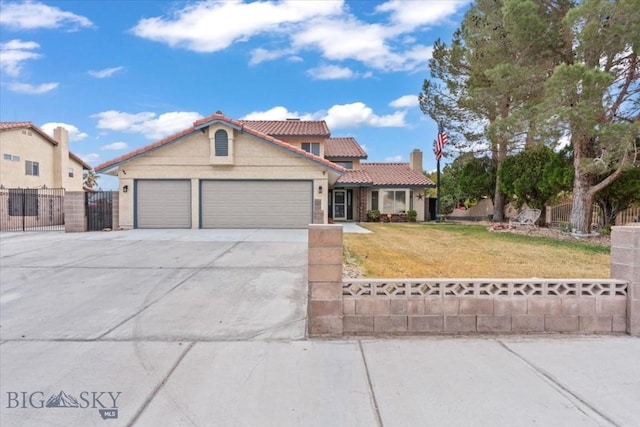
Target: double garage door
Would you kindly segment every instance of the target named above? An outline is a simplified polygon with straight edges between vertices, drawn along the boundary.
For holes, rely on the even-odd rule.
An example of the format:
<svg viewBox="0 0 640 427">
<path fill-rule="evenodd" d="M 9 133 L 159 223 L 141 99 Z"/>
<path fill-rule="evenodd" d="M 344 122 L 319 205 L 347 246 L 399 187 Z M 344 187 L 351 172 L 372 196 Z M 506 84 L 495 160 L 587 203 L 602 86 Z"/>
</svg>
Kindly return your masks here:
<svg viewBox="0 0 640 427">
<path fill-rule="evenodd" d="M 199 213 L 201 228 L 305 228 L 312 220 L 312 181 L 257 181 L 201 180 L 200 184 Z M 191 182 L 187 180 L 137 180 L 136 185 L 136 228 L 191 228 L 192 206 Z"/>
</svg>

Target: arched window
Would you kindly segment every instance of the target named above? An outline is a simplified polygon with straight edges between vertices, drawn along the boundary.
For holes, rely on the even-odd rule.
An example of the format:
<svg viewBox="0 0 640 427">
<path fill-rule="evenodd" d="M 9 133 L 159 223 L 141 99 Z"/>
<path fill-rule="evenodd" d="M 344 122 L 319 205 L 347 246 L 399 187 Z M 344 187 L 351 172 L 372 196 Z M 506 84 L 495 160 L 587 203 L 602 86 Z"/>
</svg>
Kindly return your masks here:
<svg viewBox="0 0 640 427">
<path fill-rule="evenodd" d="M 214 137 L 215 143 L 215 157 L 222 156 L 228 156 L 229 151 L 228 136 L 227 132 L 224 130 L 217 130 Z"/>
</svg>

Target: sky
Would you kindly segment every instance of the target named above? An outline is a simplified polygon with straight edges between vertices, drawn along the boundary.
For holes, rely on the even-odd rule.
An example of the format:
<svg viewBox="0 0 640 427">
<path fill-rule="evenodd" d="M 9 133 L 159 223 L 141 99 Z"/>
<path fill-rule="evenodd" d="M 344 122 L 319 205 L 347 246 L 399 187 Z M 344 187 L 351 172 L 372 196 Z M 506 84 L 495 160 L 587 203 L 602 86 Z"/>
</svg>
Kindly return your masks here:
<svg viewBox="0 0 640 427">
<path fill-rule="evenodd" d="M 439 38 L 449 43 L 471 1 L 435 0 L 341 1 L 335 0 L 186 2 L 182 1 L 123 0 L 59 1 L 0 1 L 0 121 L 30 121 L 50 133 L 59 124 L 70 130 L 70 150 L 94 166 L 186 128 L 196 120 L 220 110 L 233 119 L 283 120 L 287 118 L 326 120 L 333 136 L 354 136 L 367 152 L 369 162 L 407 162 L 410 152 L 417 147 L 424 152 L 424 170 L 436 169 L 433 145 L 438 125 L 420 111 L 417 98 L 426 77 L 433 44 Z M 102 176 L 98 184 L 104 189 L 117 189 L 115 178 Z"/>
</svg>

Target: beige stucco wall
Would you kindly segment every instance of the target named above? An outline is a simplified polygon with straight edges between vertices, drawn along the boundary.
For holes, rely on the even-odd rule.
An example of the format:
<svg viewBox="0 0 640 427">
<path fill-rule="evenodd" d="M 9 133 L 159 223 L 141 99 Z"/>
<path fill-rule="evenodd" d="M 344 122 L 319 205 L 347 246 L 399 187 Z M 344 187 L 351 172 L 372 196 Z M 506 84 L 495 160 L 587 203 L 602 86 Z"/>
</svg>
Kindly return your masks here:
<svg viewBox="0 0 640 427">
<path fill-rule="evenodd" d="M 298 148 L 302 149 L 302 143 L 319 143 L 320 152 L 319 156 L 324 158 L 324 153 L 325 149 L 324 138 L 316 137 L 287 137 L 285 138 L 280 138 L 281 140 L 290 144 Z"/>
<path fill-rule="evenodd" d="M 59 149 L 36 132 L 28 129 L 11 129 L 0 132 L 0 165 L 0 183 L 6 188 L 33 188 L 45 186 L 49 188 L 57 188 L 61 186 L 68 191 L 82 191 L 82 165 L 67 156 L 67 162 L 63 165 L 55 166 L 55 158 Z M 25 175 L 25 164 L 26 160 L 39 162 L 39 176 Z M 4 154 L 10 154 L 20 156 L 20 161 L 4 160 Z M 74 170 L 74 178 L 68 178 L 68 170 L 71 166 Z M 56 176 L 57 170 L 61 171 L 62 176 Z"/>
<path fill-rule="evenodd" d="M 233 137 L 234 165 L 214 165 L 210 164 L 211 144 L 208 133 L 199 132 L 172 144 L 161 148 L 119 166 L 118 170 L 120 199 L 120 212 L 119 219 L 121 228 L 133 228 L 134 220 L 134 179 L 190 179 L 192 186 L 192 228 L 199 228 L 198 192 L 200 179 L 255 179 L 266 180 L 271 179 L 314 180 L 314 198 L 321 198 L 326 222 L 327 218 L 327 200 L 318 193 L 319 186 L 323 186 L 323 195 L 328 189 L 328 173 L 322 167 L 256 138 L 230 128 L 225 128 Z M 123 186 L 128 186 L 128 193 L 123 192 Z"/>
</svg>

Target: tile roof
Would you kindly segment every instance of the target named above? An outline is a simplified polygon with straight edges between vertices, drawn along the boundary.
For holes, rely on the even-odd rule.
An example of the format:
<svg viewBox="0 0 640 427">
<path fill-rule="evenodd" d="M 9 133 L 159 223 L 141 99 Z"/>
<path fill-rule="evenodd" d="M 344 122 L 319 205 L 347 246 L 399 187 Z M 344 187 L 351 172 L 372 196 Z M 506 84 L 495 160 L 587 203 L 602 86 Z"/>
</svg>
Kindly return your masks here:
<svg viewBox="0 0 640 427">
<path fill-rule="evenodd" d="M 335 137 L 325 139 L 325 151 L 324 149 L 325 158 L 358 158 L 365 159 L 367 158 L 367 154 L 353 137 Z"/>
<path fill-rule="evenodd" d="M 53 145 L 57 146 L 59 143 L 53 138 L 48 134 L 38 127 L 31 122 L 0 122 L 0 130 L 8 130 L 13 129 L 26 128 L 31 129 L 37 133 L 42 137 Z M 69 157 L 82 165 L 83 169 L 90 170 L 93 168 L 89 165 L 78 156 L 73 153 L 69 150 Z"/>
<path fill-rule="evenodd" d="M 362 170 L 350 170 L 338 179 L 337 184 L 354 184 L 374 186 L 393 186 L 430 187 L 435 185 L 432 181 L 421 173 L 410 169 L 409 163 L 361 163 Z"/>
<path fill-rule="evenodd" d="M 209 116 L 194 122 L 192 126 L 172 135 L 111 160 L 105 162 L 99 165 L 95 168 L 96 172 L 103 172 L 124 162 L 171 143 L 196 132 L 214 122 L 222 122 L 245 133 L 247 133 L 266 141 L 295 154 L 313 161 L 338 172 L 345 172 L 346 169 L 327 160 L 321 157 L 314 155 L 248 126 L 243 122 L 224 116 L 221 112 L 217 112 Z"/>
<path fill-rule="evenodd" d="M 322 137 L 326 138 L 330 137 L 330 132 L 325 121 L 297 120 L 282 120 L 278 121 L 258 120 L 240 120 L 244 125 L 265 134 L 275 137 L 286 137 L 305 136 Z"/>
</svg>

